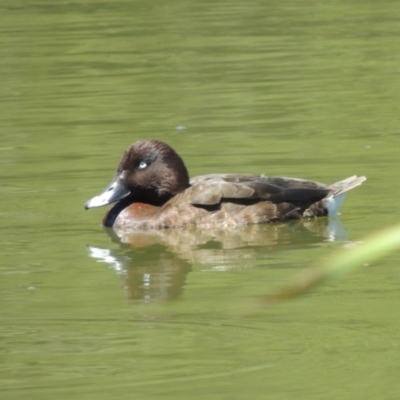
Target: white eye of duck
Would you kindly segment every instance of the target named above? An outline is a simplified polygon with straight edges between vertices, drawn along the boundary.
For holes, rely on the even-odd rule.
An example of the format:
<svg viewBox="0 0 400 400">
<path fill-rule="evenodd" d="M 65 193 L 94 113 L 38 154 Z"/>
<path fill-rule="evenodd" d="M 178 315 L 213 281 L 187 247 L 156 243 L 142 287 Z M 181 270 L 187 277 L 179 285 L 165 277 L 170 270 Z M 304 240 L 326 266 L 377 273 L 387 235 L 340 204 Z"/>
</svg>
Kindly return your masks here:
<svg viewBox="0 0 400 400">
<path fill-rule="evenodd" d="M 138 166 L 139 169 L 145 169 L 148 165 L 145 161 L 141 161 Z"/>
</svg>

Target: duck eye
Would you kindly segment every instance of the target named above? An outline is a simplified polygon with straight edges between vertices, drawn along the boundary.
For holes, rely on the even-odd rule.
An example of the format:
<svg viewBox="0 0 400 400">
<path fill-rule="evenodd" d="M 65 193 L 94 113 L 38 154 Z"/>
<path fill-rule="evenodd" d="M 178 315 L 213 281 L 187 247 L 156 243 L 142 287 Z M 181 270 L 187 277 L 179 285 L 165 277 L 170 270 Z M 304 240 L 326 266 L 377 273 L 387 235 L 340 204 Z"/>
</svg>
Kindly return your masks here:
<svg viewBox="0 0 400 400">
<path fill-rule="evenodd" d="M 139 169 L 145 169 L 148 165 L 145 161 L 141 161 L 138 166 Z"/>
</svg>

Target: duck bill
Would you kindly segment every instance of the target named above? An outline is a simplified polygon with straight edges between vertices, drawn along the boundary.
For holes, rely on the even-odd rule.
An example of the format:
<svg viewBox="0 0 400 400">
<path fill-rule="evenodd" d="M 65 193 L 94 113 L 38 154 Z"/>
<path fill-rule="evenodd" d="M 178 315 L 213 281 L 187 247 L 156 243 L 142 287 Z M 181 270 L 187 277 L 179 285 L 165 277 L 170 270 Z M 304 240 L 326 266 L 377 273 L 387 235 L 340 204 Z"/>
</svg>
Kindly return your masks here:
<svg viewBox="0 0 400 400">
<path fill-rule="evenodd" d="M 123 178 L 123 174 L 120 174 L 110 183 L 100 195 L 94 197 L 88 201 L 86 203 L 84 207 L 87 209 L 104 206 L 118 201 L 128 196 L 131 192 L 127 186 Z"/>
</svg>

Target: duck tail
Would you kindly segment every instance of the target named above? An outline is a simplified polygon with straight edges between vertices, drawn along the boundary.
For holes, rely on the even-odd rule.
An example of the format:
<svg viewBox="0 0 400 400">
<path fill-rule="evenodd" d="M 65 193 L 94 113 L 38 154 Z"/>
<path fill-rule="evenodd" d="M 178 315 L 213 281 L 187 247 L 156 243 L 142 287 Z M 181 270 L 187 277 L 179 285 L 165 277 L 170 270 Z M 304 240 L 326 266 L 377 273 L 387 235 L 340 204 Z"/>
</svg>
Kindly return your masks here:
<svg viewBox="0 0 400 400">
<path fill-rule="evenodd" d="M 335 183 L 330 186 L 330 193 L 326 199 L 327 201 L 327 208 L 329 216 L 337 215 L 344 200 L 348 191 L 362 184 L 367 178 L 364 176 L 359 177 L 357 176 L 353 176 L 340 181 Z"/>
</svg>

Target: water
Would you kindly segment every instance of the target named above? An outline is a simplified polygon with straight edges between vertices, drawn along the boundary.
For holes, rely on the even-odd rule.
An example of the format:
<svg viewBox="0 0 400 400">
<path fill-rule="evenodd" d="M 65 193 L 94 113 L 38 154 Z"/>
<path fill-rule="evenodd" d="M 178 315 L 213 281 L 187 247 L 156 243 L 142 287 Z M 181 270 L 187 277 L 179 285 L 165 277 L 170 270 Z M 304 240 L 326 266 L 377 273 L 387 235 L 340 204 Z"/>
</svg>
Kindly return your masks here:
<svg viewBox="0 0 400 400">
<path fill-rule="evenodd" d="M 173 1 L 152 3 L 121 1 L 109 3 L 56 1 L 4 1 L 0 7 L 0 71 L 3 86 L 0 94 L 2 258 L 0 266 L 0 337 L 0 389 L 3 398 L 121 398 L 222 399 L 263 398 L 290 399 L 389 399 L 398 397 L 399 342 L 397 253 L 293 302 L 277 307 L 259 307 L 253 296 L 265 294 L 287 281 L 293 273 L 385 226 L 397 222 L 399 151 L 398 121 L 400 98 L 399 5 L 395 2 L 282 2 Z M 248 228 L 235 232 L 178 232 L 138 235 L 118 241 L 100 226 L 104 208 L 85 212 L 82 205 L 109 183 L 123 150 L 133 141 L 146 138 L 164 139 L 182 155 L 192 175 L 216 172 L 239 172 L 302 177 L 330 183 L 354 174 L 367 175 L 368 181 L 347 196 L 339 225 L 322 221 Z"/>
</svg>

